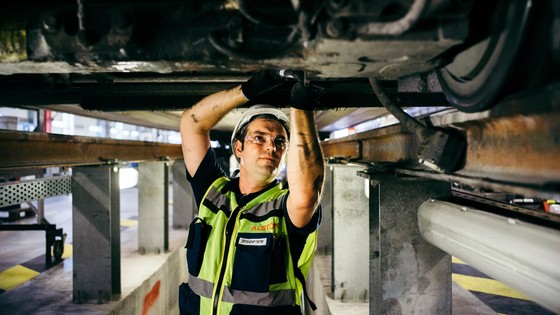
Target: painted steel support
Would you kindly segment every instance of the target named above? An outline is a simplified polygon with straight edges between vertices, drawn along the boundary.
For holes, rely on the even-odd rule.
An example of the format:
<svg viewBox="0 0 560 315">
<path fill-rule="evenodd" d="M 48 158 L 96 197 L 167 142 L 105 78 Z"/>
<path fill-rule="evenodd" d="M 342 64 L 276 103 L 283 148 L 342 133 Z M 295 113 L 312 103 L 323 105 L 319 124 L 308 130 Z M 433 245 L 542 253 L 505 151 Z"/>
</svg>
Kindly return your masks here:
<svg viewBox="0 0 560 315">
<path fill-rule="evenodd" d="M 190 183 L 186 180 L 186 170 L 184 161 L 180 159 L 174 161 L 172 165 L 172 173 L 173 181 L 172 185 L 173 193 L 172 192 L 173 200 L 172 227 L 176 229 L 187 229 L 194 218 L 196 214 L 196 204 Z"/>
<path fill-rule="evenodd" d="M 329 169 L 333 186 L 332 207 L 333 215 L 332 219 L 333 225 L 333 251 L 333 290 L 335 299 L 344 301 L 353 300 L 367 301 L 369 285 L 369 265 L 368 250 L 369 246 L 368 225 L 368 202 L 365 192 L 364 179 L 357 177 L 357 171 L 364 171 L 363 167 L 340 165 L 331 165 Z"/>
<path fill-rule="evenodd" d="M 424 239 L 450 254 L 459 258 L 480 271 L 500 281 L 517 290 L 532 300 L 556 313 L 560 313 L 560 269 L 558 265 L 560 258 L 560 231 L 505 217 L 471 208 L 437 200 L 425 201 L 419 208 L 418 219 L 420 231 Z"/>
<path fill-rule="evenodd" d="M 370 314 L 451 314 L 451 256 L 422 239 L 417 223 L 417 210 L 419 205 L 429 198 L 438 198 L 445 199 L 450 196 L 451 188 L 449 183 L 420 178 L 398 177 L 386 172 L 360 173 L 369 180 L 369 236 L 370 248 L 369 255 L 370 281 L 369 288 Z"/>
<path fill-rule="evenodd" d="M 138 191 L 139 195 L 138 200 L 138 215 L 139 219 L 138 232 L 138 244 L 140 253 L 163 253 L 169 249 L 169 213 L 168 209 L 169 187 L 169 162 L 165 161 L 157 161 L 140 163 L 138 168 L 139 172 Z"/>
<path fill-rule="evenodd" d="M 116 297 L 121 291 L 120 240 L 120 207 L 119 170 L 117 166 L 107 165 L 103 166 L 86 166 L 73 168 L 72 180 L 73 228 L 73 302 L 78 303 L 92 302 L 97 303 L 105 303 Z"/>
</svg>

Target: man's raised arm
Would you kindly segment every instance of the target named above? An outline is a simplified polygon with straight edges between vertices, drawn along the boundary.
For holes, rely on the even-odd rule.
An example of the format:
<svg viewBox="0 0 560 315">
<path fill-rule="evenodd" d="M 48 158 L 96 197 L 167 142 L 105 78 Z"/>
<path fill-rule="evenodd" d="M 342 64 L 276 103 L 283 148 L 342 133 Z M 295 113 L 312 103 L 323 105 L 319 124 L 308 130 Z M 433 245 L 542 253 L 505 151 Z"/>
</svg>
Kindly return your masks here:
<svg viewBox="0 0 560 315">
<path fill-rule="evenodd" d="M 255 75 L 246 82 L 231 89 L 214 93 L 204 98 L 191 108 L 184 111 L 181 116 L 180 127 L 183 154 L 187 170 L 192 177 L 195 174 L 210 145 L 210 139 L 209 134 L 211 129 L 231 110 L 245 103 L 249 100 L 265 92 L 270 90 L 283 83 L 283 81 L 272 77 L 270 71 L 262 71 Z"/>
<path fill-rule="evenodd" d="M 305 87 L 300 83 L 296 83 L 292 90 L 292 98 L 290 114 L 291 118 L 291 133 L 287 161 L 287 174 L 290 193 L 287 202 L 287 207 L 291 222 L 297 227 L 303 227 L 309 223 L 319 204 L 323 187 L 324 175 L 324 163 L 322 151 L 319 142 L 313 114 L 313 109 L 322 92 L 312 86 Z"/>
</svg>

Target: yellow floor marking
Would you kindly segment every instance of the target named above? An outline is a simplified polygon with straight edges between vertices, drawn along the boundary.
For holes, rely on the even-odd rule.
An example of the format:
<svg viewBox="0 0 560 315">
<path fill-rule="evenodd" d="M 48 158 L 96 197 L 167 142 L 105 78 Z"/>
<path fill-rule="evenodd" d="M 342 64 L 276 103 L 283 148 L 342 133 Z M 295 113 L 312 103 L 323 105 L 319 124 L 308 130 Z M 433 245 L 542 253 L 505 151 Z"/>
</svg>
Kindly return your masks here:
<svg viewBox="0 0 560 315">
<path fill-rule="evenodd" d="M 64 244 L 64 251 L 62 257 L 64 259 L 72 257 L 73 253 L 73 245 L 69 244 Z"/>
<path fill-rule="evenodd" d="M 70 244 L 64 244 L 64 250 L 61 258 L 63 259 L 72 257 L 73 251 L 73 246 Z M 53 249 L 51 247 L 51 254 L 53 258 L 54 256 Z"/>
<path fill-rule="evenodd" d="M 469 276 L 457 274 L 452 274 L 452 280 L 467 290 L 509 297 L 526 300 L 530 300 L 524 296 L 520 293 L 510 288 L 498 281 L 492 279 L 488 279 Z"/>
<path fill-rule="evenodd" d="M 138 220 L 121 219 L 120 224 L 121 226 L 130 227 L 138 225 Z"/>
<path fill-rule="evenodd" d="M 17 265 L 4 271 L 0 273 L 0 289 L 7 291 L 12 289 L 29 280 L 39 275 L 39 272 L 33 270 L 20 265 Z"/>
<path fill-rule="evenodd" d="M 454 256 L 452 256 L 452 263 L 462 264 L 466 264 L 466 263 Z"/>
</svg>

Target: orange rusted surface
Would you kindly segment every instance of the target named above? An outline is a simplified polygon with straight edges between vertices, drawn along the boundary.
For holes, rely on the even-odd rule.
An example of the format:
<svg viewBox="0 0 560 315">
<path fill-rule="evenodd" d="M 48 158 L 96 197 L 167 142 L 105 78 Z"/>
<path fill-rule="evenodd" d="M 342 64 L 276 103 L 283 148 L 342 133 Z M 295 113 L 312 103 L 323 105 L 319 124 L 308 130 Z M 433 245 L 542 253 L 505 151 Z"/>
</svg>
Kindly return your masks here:
<svg viewBox="0 0 560 315">
<path fill-rule="evenodd" d="M 180 145 L 149 142 L 70 136 L 54 134 L 10 131 L 0 130 L 0 168 L 37 167 L 85 165 L 101 164 L 110 161 L 139 161 L 169 159 L 178 159 L 182 157 L 182 150 Z"/>
<path fill-rule="evenodd" d="M 346 141 L 338 142 L 339 141 L 323 142 L 322 147 L 323 153 L 326 158 L 334 158 L 353 159 L 357 159 L 361 158 L 361 153 L 360 142 L 355 140 Z"/>
<path fill-rule="evenodd" d="M 400 163 L 413 161 L 417 160 L 416 154 L 419 146 L 417 138 L 413 133 L 405 133 L 401 132 L 398 133 L 363 139 L 363 160 L 368 161 L 385 162 Z"/>
<path fill-rule="evenodd" d="M 464 128 L 467 140 L 466 165 L 460 173 L 509 181 L 522 179 L 529 182 L 560 182 L 560 113 L 550 113 L 546 115 L 534 115 L 530 116 L 516 115 L 511 117 L 462 123 L 459 127 Z"/>
</svg>

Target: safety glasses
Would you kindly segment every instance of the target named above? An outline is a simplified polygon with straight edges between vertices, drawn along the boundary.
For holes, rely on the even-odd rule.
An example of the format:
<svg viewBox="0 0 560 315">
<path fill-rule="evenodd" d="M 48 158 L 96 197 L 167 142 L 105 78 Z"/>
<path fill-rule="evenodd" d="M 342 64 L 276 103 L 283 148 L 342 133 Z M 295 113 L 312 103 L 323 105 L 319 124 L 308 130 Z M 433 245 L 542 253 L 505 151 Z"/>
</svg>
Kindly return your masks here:
<svg viewBox="0 0 560 315">
<path fill-rule="evenodd" d="M 253 143 L 257 145 L 264 145 L 268 143 L 272 143 L 276 150 L 284 150 L 287 148 L 288 144 L 288 140 L 283 136 L 279 136 L 273 137 L 269 134 L 254 133 L 254 134 L 246 136 L 245 140 Z"/>
</svg>

